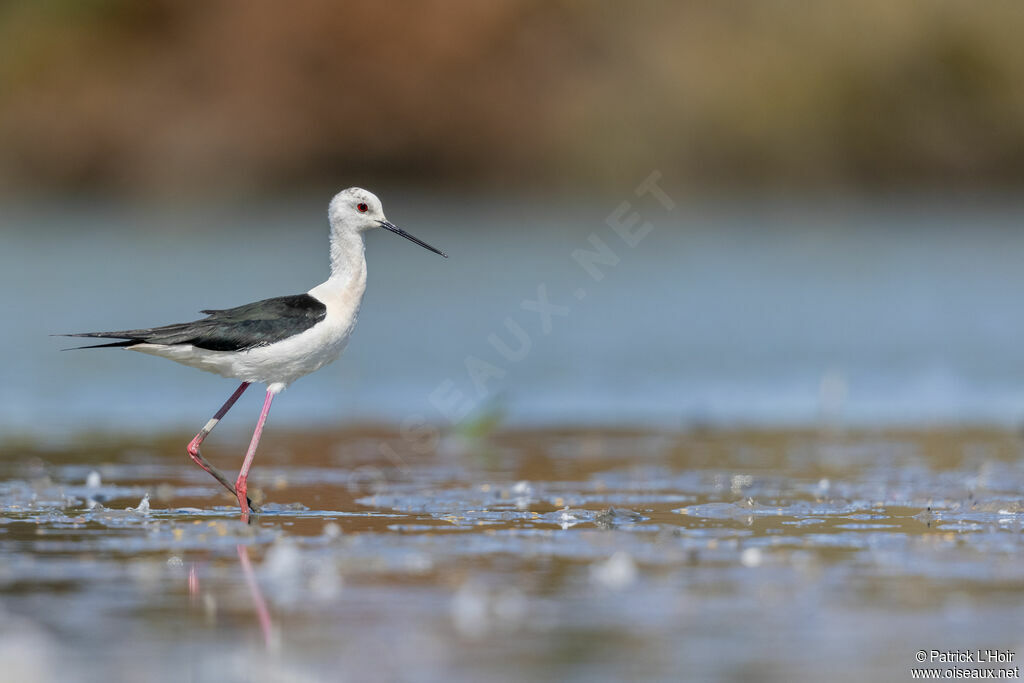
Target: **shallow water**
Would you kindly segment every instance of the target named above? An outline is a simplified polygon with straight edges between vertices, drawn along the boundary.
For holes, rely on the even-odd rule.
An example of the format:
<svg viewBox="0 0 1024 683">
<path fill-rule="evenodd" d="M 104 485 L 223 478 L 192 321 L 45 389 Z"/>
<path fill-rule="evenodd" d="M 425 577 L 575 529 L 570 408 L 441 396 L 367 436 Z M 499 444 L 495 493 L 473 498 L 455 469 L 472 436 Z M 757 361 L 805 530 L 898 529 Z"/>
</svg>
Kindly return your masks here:
<svg viewBox="0 0 1024 683">
<path fill-rule="evenodd" d="M 389 430 L 368 427 L 300 434 L 268 431 L 251 479 L 264 511 L 249 526 L 240 523 L 227 495 L 184 457 L 182 437 L 91 437 L 56 446 L 8 442 L 0 447 L 0 650 L 4 680 L 624 680 L 909 680 L 918 649 L 1024 651 L 1024 564 L 1021 438 L 999 430 L 873 431 L 796 431 L 508 430 L 444 435 L 437 443 L 412 442 Z M 229 470 L 237 464 L 245 439 L 215 434 L 203 445 L 206 456 Z M 133 511 L 148 494 L 148 509 Z"/>
</svg>

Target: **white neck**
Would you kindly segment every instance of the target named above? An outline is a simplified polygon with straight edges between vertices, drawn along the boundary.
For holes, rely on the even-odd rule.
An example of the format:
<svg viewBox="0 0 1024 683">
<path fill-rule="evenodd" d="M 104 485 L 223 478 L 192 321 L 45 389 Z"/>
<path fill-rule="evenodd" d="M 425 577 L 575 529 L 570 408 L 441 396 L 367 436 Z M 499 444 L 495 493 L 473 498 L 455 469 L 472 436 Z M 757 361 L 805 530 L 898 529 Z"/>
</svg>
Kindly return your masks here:
<svg viewBox="0 0 1024 683">
<path fill-rule="evenodd" d="M 329 280 L 343 285 L 355 279 L 365 278 L 366 265 L 365 260 L 365 246 L 362 234 L 356 231 L 342 230 L 332 231 L 330 245 L 331 274 Z"/>
<path fill-rule="evenodd" d="M 332 230 L 330 246 L 331 272 L 329 279 L 312 289 L 308 292 L 331 306 L 357 311 L 366 287 L 366 267 L 363 236 L 360 232 L 346 230 Z"/>
</svg>

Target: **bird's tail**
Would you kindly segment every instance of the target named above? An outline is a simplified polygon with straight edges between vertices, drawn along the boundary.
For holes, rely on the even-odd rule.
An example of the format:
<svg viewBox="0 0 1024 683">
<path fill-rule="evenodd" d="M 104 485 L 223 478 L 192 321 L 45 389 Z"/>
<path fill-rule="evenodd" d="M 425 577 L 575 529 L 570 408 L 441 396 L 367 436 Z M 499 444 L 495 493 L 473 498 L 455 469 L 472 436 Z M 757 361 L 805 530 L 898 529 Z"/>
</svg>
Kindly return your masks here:
<svg viewBox="0 0 1024 683">
<path fill-rule="evenodd" d="M 138 344 L 139 342 L 131 340 L 122 341 L 102 344 L 79 346 L 80 347 L 72 347 L 61 349 L 63 351 L 100 348 L 117 347 L 126 347 Z"/>
<path fill-rule="evenodd" d="M 51 336 L 74 337 L 101 338 L 111 338 L 120 340 L 115 342 L 67 348 L 61 351 L 97 348 L 120 347 L 128 347 L 140 343 L 140 339 L 128 338 L 125 334 L 117 332 L 97 332 L 95 333 L 78 333 L 51 335 Z"/>
</svg>

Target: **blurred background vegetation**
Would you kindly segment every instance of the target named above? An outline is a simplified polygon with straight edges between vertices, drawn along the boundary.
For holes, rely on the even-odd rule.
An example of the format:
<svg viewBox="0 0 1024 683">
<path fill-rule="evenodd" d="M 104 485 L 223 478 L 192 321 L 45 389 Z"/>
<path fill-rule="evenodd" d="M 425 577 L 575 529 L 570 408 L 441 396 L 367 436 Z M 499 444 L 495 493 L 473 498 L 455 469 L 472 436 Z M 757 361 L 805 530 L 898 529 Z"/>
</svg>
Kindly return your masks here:
<svg viewBox="0 0 1024 683">
<path fill-rule="evenodd" d="M 789 191 L 814 189 L 1010 188 L 1024 178 L 1024 5 L 1009 0 L 980 3 L 865 0 L 855 2 L 582 2 L 546 0 L 432 0 L 389 2 L 195 2 L 116 0 L 10 1 L 0 2 L 0 192 L 10 195 L 90 193 L 165 197 L 331 188 L 352 180 L 371 186 L 383 181 L 442 187 L 559 192 L 630 188 L 655 167 L 690 191 Z"/>
</svg>

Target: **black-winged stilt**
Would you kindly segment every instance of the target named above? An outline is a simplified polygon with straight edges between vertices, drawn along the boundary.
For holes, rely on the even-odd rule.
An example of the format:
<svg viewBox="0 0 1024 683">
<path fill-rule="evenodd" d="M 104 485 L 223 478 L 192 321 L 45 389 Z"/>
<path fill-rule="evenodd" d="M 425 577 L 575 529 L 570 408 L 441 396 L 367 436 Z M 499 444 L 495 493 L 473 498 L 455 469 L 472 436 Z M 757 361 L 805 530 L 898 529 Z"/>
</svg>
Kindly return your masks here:
<svg viewBox="0 0 1024 683">
<path fill-rule="evenodd" d="M 201 311 L 208 316 L 198 321 L 141 329 L 71 334 L 62 336 L 109 338 L 121 341 L 77 348 L 121 347 L 163 357 L 243 382 L 187 446 L 189 456 L 237 497 L 244 521 L 248 521 L 251 502 L 247 496 L 247 478 L 273 398 L 295 380 L 319 369 L 340 356 L 354 328 L 366 285 L 366 265 L 363 232 L 382 227 L 442 256 L 448 256 L 386 220 L 379 200 L 372 192 L 351 187 L 335 195 L 329 204 L 331 277 L 304 294 L 272 298 L 229 309 Z M 241 468 L 234 485 L 202 456 L 199 446 L 251 383 L 266 383 L 267 389 L 264 404 Z"/>
</svg>

